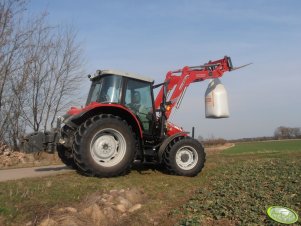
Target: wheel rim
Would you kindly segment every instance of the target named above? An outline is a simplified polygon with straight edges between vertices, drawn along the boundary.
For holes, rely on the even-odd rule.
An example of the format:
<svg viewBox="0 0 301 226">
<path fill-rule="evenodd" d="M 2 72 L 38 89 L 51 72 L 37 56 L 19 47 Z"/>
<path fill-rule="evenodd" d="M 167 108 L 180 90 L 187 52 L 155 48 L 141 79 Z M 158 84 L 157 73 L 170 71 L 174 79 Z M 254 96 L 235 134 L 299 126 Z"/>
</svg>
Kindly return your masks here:
<svg viewBox="0 0 301 226">
<path fill-rule="evenodd" d="M 105 167 L 111 167 L 117 165 L 124 158 L 126 151 L 126 141 L 123 135 L 118 131 L 111 128 L 107 128 L 109 129 L 103 129 L 96 133 L 92 139 L 90 146 L 90 149 L 91 155 L 94 161 L 98 164 Z"/>
<path fill-rule="evenodd" d="M 176 154 L 176 162 L 179 167 L 184 170 L 190 170 L 195 167 L 198 161 L 198 155 L 196 150 L 190 146 L 184 146 L 179 149 Z"/>
</svg>

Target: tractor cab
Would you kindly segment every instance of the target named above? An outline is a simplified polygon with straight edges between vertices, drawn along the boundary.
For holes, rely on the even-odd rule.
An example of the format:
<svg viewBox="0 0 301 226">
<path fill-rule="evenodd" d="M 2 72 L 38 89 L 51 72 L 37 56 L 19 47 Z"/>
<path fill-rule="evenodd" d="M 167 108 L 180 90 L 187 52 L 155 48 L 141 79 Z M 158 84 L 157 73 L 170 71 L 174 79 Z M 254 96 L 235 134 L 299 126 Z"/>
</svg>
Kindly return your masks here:
<svg viewBox="0 0 301 226">
<path fill-rule="evenodd" d="M 94 77 L 90 78 L 92 82 L 86 105 L 96 102 L 106 104 L 118 104 L 123 106 L 127 108 L 136 115 L 140 122 L 143 128 L 144 133 L 151 133 L 151 128 L 155 117 L 154 112 L 154 101 L 152 89 L 153 81 L 155 80 L 141 76 L 129 73 L 122 72 L 113 70 L 98 70 Z"/>
</svg>

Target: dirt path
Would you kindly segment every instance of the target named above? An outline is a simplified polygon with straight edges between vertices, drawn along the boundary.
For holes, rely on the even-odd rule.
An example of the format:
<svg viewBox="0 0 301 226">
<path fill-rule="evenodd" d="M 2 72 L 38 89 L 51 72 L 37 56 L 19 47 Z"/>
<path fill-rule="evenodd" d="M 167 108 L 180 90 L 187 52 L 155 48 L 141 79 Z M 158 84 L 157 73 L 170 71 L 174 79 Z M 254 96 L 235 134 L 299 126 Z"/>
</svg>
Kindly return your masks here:
<svg viewBox="0 0 301 226">
<path fill-rule="evenodd" d="M 206 154 L 212 155 L 210 154 L 216 154 L 221 152 L 227 149 L 235 146 L 235 144 L 233 143 L 227 143 L 224 145 L 215 147 L 205 148 L 205 150 Z"/>
<path fill-rule="evenodd" d="M 59 174 L 62 173 L 70 172 L 74 171 L 64 165 L 49 165 L 51 166 L 31 167 L 27 168 L 7 169 L 0 170 L 0 182 L 4 181 L 15 180 L 24 178 L 41 177 Z M 206 148 L 205 150 L 207 154 L 211 155 L 212 154 L 216 154 L 226 149 L 234 146 L 234 144 L 225 144 L 225 145 L 217 147 L 210 148 Z"/>
<path fill-rule="evenodd" d="M 26 168 L 10 169 L 0 170 L 0 182 L 4 181 L 22 179 L 20 178 L 40 177 L 53 175 L 63 173 L 70 172 L 74 171 L 64 165 L 51 165 L 49 166 L 36 167 Z"/>
</svg>

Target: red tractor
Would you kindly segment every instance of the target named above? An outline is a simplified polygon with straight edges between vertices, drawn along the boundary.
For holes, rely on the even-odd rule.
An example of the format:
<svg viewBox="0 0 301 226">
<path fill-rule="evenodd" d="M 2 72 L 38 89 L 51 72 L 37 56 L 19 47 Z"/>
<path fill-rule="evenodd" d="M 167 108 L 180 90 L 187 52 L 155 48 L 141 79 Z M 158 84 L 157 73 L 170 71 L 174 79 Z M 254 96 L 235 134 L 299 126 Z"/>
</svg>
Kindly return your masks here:
<svg viewBox="0 0 301 226">
<path fill-rule="evenodd" d="M 81 108 L 72 107 L 66 114 L 58 118 L 58 127 L 51 132 L 39 132 L 28 135 L 23 141 L 23 149 L 33 152 L 43 150 L 56 150 L 62 161 L 67 165 L 89 175 L 103 177 L 109 177 L 121 175 L 128 171 L 135 160 L 140 160 L 144 162 L 153 162 L 162 163 L 170 173 L 185 176 L 195 176 L 204 168 L 205 156 L 204 148 L 200 142 L 188 136 L 189 133 L 169 122 L 168 119 L 174 107 L 180 103 L 187 87 L 192 83 L 221 77 L 223 73 L 234 69 L 230 57 L 226 57 L 200 66 L 189 67 L 187 66 L 182 69 L 168 72 L 163 83 L 154 86 L 154 80 L 133 74 L 110 70 L 98 70 L 93 77 L 89 76 L 92 83 L 85 107 Z M 153 90 L 162 87 L 155 99 Z"/>
</svg>

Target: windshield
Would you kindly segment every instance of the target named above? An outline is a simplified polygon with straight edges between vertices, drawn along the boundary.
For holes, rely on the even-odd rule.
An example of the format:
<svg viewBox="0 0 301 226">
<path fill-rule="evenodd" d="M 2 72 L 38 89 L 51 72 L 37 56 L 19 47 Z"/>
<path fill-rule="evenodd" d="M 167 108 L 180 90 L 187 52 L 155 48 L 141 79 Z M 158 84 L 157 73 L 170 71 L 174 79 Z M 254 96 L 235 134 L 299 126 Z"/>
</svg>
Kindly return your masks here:
<svg viewBox="0 0 301 226">
<path fill-rule="evenodd" d="M 91 86 L 86 105 L 87 105 L 92 102 L 107 103 L 120 103 L 120 94 L 121 82 L 122 78 L 121 76 L 113 75 L 105 75 L 107 76 L 102 76 L 98 79 L 93 81 Z"/>
</svg>

